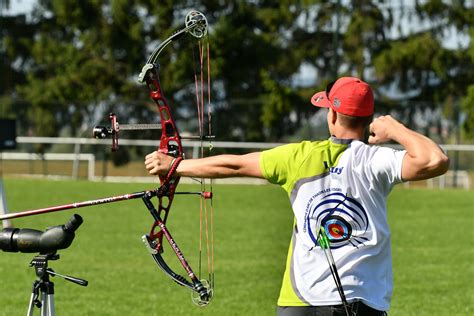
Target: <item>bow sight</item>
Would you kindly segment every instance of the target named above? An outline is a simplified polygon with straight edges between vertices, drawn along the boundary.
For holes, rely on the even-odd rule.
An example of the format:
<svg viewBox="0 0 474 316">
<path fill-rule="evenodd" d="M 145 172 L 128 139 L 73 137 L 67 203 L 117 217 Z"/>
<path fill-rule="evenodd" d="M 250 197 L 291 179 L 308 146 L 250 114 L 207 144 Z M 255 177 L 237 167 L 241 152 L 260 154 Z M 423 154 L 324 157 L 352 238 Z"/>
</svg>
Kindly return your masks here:
<svg viewBox="0 0 474 316">
<path fill-rule="evenodd" d="M 161 130 L 162 126 L 159 124 L 123 124 L 119 125 L 118 118 L 114 113 L 110 113 L 109 116 L 111 123 L 111 127 L 109 128 L 102 126 L 95 126 L 93 129 L 93 137 L 97 139 L 104 139 L 111 135 L 112 141 L 112 151 L 116 151 L 118 148 L 119 130 Z"/>
</svg>

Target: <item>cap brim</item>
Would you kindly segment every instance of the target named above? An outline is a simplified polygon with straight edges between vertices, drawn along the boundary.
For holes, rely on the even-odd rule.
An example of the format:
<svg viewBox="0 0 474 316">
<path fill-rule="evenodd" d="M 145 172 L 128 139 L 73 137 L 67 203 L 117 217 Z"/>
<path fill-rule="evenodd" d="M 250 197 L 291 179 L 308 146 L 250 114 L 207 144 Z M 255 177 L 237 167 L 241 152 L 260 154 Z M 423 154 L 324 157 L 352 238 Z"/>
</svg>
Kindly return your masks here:
<svg viewBox="0 0 474 316">
<path fill-rule="evenodd" d="M 311 103 L 315 106 L 319 107 L 330 108 L 330 102 L 327 98 L 326 92 L 324 90 L 313 95 L 311 99 Z"/>
</svg>

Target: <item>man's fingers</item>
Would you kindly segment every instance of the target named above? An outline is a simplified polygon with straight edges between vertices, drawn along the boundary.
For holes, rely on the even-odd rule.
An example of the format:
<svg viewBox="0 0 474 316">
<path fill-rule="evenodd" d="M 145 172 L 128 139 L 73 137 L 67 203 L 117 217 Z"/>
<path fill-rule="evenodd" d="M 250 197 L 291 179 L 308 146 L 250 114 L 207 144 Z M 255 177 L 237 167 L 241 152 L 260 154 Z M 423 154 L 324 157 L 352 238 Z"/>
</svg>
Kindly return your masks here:
<svg viewBox="0 0 474 316">
<path fill-rule="evenodd" d="M 158 167 L 156 166 L 154 167 L 150 168 L 152 169 L 146 169 L 148 170 L 150 175 L 157 175 L 158 173 Z"/>
<path fill-rule="evenodd" d="M 162 175 L 166 174 L 169 170 L 170 162 L 172 161 L 173 157 L 167 155 L 159 152 L 155 151 L 145 156 L 145 160 L 144 162 L 146 170 L 148 170 L 149 174 L 156 175 Z"/>
<path fill-rule="evenodd" d="M 148 171 L 150 171 L 156 167 L 157 166 L 152 163 L 146 163 L 145 166 Z"/>
<path fill-rule="evenodd" d="M 145 156 L 145 162 L 144 160 L 145 165 L 154 160 L 154 155 L 155 157 L 154 153 L 151 153 Z"/>
<path fill-rule="evenodd" d="M 158 152 L 157 151 L 153 151 L 155 152 L 152 152 L 145 156 L 145 160 L 152 159 L 156 156 Z"/>
<path fill-rule="evenodd" d="M 374 127 L 374 123 L 371 123 L 369 126 L 369 135 L 371 136 L 375 136 Z"/>
<path fill-rule="evenodd" d="M 375 136 L 374 127 L 373 129 L 373 124 L 372 122 L 369 126 L 369 133 L 371 136 Z"/>
<path fill-rule="evenodd" d="M 149 174 L 154 175 L 156 175 L 159 169 L 160 161 L 160 159 L 158 155 L 157 156 L 157 151 L 155 151 L 145 156 L 145 160 L 144 162 L 146 170 L 148 170 Z"/>
<path fill-rule="evenodd" d="M 149 174 L 153 175 L 157 175 L 159 171 L 159 165 L 160 165 L 159 161 L 153 160 L 154 161 L 150 161 L 146 163 L 145 162 L 145 167 L 147 171 L 148 169 Z"/>
</svg>

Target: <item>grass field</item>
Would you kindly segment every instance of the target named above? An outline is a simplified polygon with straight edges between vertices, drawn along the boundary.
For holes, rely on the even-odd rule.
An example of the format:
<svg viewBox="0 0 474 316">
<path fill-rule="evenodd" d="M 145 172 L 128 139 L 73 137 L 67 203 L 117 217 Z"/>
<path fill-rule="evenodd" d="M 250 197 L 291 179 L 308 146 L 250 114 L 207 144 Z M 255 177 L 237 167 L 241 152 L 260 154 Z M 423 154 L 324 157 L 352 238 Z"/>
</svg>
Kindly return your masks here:
<svg viewBox="0 0 474 316">
<path fill-rule="evenodd" d="M 55 298 L 57 315 L 161 315 L 274 315 L 291 230 L 292 220 L 286 194 L 276 186 L 214 185 L 216 291 L 214 301 L 204 309 L 191 304 L 189 291 L 173 283 L 156 266 L 140 240 L 141 235 L 149 231 L 153 220 L 139 200 L 122 202 L 13 220 L 16 227 L 41 229 L 65 223 L 75 212 L 85 219 L 71 247 L 60 251 L 61 259 L 49 263 L 56 272 L 86 278 L 90 285 L 84 288 L 55 277 Z M 429 315 L 473 315 L 473 231 L 474 191 L 407 189 L 397 188 L 389 198 L 389 212 L 393 238 L 392 243 L 394 262 L 395 288 L 390 316 Z M 28 180 L 8 178 L 4 181 L 9 209 L 17 211 L 138 191 L 153 187 L 145 184 L 113 184 L 65 181 Z M 25 315 L 35 274 L 29 263 L 35 254 L 25 254 L 0 252 L 0 315 Z M 179 196 L 175 200 L 169 220 L 169 227 L 193 266 L 197 266 L 198 220 L 198 202 L 196 198 Z"/>
</svg>

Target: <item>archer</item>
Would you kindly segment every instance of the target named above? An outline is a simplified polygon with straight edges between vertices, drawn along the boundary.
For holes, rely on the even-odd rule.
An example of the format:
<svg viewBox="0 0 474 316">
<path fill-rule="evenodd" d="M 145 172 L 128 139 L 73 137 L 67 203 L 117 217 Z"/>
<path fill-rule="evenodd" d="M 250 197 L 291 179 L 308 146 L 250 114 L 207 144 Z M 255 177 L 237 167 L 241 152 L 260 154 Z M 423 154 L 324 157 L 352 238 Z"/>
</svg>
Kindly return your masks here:
<svg viewBox="0 0 474 316">
<path fill-rule="evenodd" d="M 277 147 L 269 150 L 241 155 L 223 155 L 181 161 L 174 172 L 176 176 L 201 177 L 205 178 L 250 177 L 267 179 L 271 183 L 280 185 L 289 195 L 295 219 L 292 239 L 278 304 L 277 315 L 282 316 L 319 315 L 373 316 L 384 315 L 389 308 L 393 285 L 389 227 L 387 221 L 387 198 L 394 185 L 406 181 L 427 179 L 444 174 L 449 166 L 449 159 L 436 143 L 428 138 L 408 128 L 390 116 L 382 116 L 373 120 L 374 104 L 373 92 L 368 84 L 357 78 L 343 77 L 327 87 L 326 91 L 316 93 L 310 100 L 314 106 L 328 108 L 327 123 L 331 138 L 320 141 L 306 141 Z M 144 165 L 151 175 L 167 175 L 171 166 L 176 167 L 171 156 L 156 151 L 146 156 Z M 405 149 L 399 150 L 376 145 L 393 140 Z M 365 143 L 369 131 L 368 142 L 371 146 Z"/>
</svg>

